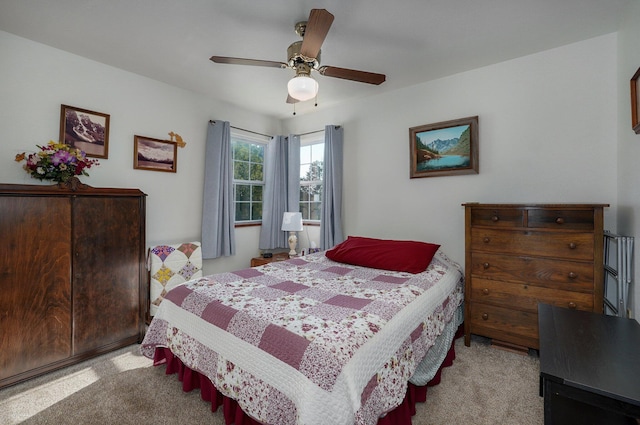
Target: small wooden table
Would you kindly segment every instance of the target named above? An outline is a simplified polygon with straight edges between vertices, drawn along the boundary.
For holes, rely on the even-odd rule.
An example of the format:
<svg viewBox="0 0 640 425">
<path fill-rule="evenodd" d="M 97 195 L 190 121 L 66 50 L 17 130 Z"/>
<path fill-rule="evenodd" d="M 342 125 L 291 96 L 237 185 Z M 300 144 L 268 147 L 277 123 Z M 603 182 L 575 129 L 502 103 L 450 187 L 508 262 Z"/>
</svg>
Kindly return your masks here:
<svg viewBox="0 0 640 425">
<path fill-rule="evenodd" d="M 540 348 L 540 395 L 544 397 L 544 424 L 638 424 L 640 416 L 640 324 L 635 320 L 557 307 L 546 304 L 538 304 Z"/>
<path fill-rule="evenodd" d="M 256 257 L 251 259 L 251 267 L 255 267 L 277 261 L 282 261 L 287 260 L 290 258 L 288 253 L 286 252 L 284 253 L 279 253 L 273 254 L 273 256 L 268 258 L 260 257 Z"/>
</svg>

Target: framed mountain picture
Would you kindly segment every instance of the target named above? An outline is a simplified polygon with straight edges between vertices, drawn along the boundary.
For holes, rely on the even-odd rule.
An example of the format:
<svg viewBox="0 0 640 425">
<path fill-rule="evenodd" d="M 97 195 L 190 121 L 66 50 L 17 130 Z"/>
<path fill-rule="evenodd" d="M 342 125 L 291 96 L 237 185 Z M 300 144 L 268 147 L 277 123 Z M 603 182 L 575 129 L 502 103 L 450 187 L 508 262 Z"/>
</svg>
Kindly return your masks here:
<svg viewBox="0 0 640 425">
<path fill-rule="evenodd" d="M 136 135 L 134 137 L 134 169 L 168 172 L 177 173 L 177 143 L 172 141 L 162 140 Z"/>
<path fill-rule="evenodd" d="M 109 133 L 109 127 L 110 115 L 85 109 L 62 104 L 61 106 L 60 125 L 60 134 L 59 138 L 60 142 L 81 150 L 85 152 L 86 156 L 91 157 L 108 159 Z"/>
</svg>

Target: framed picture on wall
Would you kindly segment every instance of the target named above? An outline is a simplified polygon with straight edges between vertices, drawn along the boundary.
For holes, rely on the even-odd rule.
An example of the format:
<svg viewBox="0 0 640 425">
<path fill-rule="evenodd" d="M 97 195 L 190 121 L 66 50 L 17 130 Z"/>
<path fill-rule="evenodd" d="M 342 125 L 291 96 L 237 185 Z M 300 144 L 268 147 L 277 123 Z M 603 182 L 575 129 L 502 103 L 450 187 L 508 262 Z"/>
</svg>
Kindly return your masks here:
<svg viewBox="0 0 640 425">
<path fill-rule="evenodd" d="M 177 173 L 177 143 L 173 141 L 161 140 L 142 136 L 134 135 L 134 169 L 168 172 Z"/>
<path fill-rule="evenodd" d="M 632 122 L 632 128 L 636 134 L 640 134 L 640 91 L 638 87 L 638 82 L 640 79 L 640 67 L 634 75 L 631 80 L 631 100 Z"/>
<path fill-rule="evenodd" d="M 110 115 L 67 105 L 61 105 L 60 124 L 60 133 L 59 138 L 60 142 L 82 150 L 89 157 L 101 158 L 108 159 L 109 125 Z"/>
<path fill-rule="evenodd" d="M 478 173 L 478 116 L 464 118 L 410 128 L 410 178 L 444 176 Z"/>
</svg>

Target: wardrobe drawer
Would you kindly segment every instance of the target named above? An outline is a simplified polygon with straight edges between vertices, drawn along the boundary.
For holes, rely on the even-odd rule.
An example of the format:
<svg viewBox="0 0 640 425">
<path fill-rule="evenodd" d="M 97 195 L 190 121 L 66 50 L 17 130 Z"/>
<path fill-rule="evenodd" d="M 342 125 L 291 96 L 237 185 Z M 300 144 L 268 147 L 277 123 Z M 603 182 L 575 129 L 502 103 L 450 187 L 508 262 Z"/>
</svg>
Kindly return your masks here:
<svg viewBox="0 0 640 425">
<path fill-rule="evenodd" d="M 534 256 L 553 257 L 578 260 L 593 260 L 594 254 L 594 233 L 558 232 L 551 233 L 540 231 L 520 231 L 514 230 L 510 231 L 495 229 L 471 228 L 471 250 L 478 251 Z"/>
<path fill-rule="evenodd" d="M 592 292 L 594 284 L 594 267 L 592 262 L 585 262 L 558 260 L 536 257 L 503 255 L 478 252 L 471 252 L 471 272 L 473 276 L 490 279 L 514 281 L 518 281 L 554 288 L 586 292 Z"/>
<path fill-rule="evenodd" d="M 471 225 L 474 226 L 510 227 L 522 227 L 524 224 L 524 210 L 510 208 L 500 209 L 490 209 L 474 208 L 471 212 Z"/>
<path fill-rule="evenodd" d="M 531 285 L 524 283 L 513 283 L 477 278 L 472 278 L 471 283 L 471 292 L 470 297 L 473 302 L 480 302 L 490 304 L 501 305 L 508 308 L 522 309 L 537 313 L 537 306 L 539 302 L 545 303 L 567 308 L 590 311 L 593 310 L 593 293 L 576 292 L 558 289 L 553 289 Z"/>
<path fill-rule="evenodd" d="M 557 210 L 535 209 L 530 209 L 527 213 L 528 218 L 527 222 L 529 228 L 543 228 L 566 229 L 590 231 L 594 229 L 594 214 L 593 210 Z"/>
<path fill-rule="evenodd" d="M 485 304 L 472 302 L 469 309 L 470 315 L 470 333 L 476 334 L 522 346 L 534 348 L 539 348 L 538 335 L 538 328 L 537 313 L 512 309 Z"/>
</svg>

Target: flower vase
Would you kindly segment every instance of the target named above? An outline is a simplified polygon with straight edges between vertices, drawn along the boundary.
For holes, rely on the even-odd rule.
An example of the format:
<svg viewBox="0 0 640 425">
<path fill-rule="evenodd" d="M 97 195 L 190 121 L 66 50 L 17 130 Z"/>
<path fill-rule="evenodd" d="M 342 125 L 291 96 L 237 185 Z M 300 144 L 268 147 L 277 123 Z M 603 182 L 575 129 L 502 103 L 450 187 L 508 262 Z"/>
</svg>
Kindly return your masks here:
<svg viewBox="0 0 640 425">
<path fill-rule="evenodd" d="M 87 169 L 99 165 L 98 161 L 93 159 L 87 158 L 85 152 L 66 144 L 50 141 L 46 146 L 37 146 L 41 150 L 37 153 L 27 154 L 23 152 L 16 155 L 15 160 L 17 162 L 27 161 L 23 167 L 32 177 L 42 181 L 54 181 L 58 187 L 74 190 L 85 187 L 78 179 L 77 175 L 83 175 L 88 176 Z"/>
</svg>

